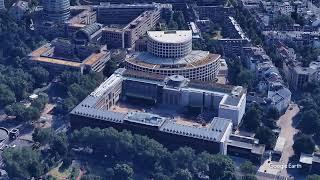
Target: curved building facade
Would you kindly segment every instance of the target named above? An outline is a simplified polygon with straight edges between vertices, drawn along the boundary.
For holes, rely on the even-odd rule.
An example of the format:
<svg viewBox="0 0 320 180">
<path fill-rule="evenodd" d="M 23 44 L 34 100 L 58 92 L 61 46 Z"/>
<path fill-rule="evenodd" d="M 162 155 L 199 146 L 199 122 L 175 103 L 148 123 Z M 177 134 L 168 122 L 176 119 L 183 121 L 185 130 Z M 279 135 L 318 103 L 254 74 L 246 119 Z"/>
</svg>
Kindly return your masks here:
<svg viewBox="0 0 320 180">
<path fill-rule="evenodd" d="M 44 0 L 43 2 L 42 0 L 43 10 L 44 16 L 46 20 L 50 21 L 59 22 L 63 22 L 67 20 L 70 16 L 70 1 L 68 0 Z"/>
<path fill-rule="evenodd" d="M 152 53 L 153 55 L 165 58 L 176 58 L 185 56 L 189 54 L 192 50 L 192 32 L 190 31 L 149 31 L 148 34 L 148 44 L 147 46 L 148 52 Z"/>
<path fill-rule="evenodd" d="M 187 78 L 196 80 L 207 81 L 213 81 L 217 75 L 219 71 L 220 65 L 220 55 L 215 54 L 211 54 L 207 53 L 205 56 L 205 51 L 198 51 L 193 53 L 200 53 L 193 56 L 189 56 L 179 60 L 176 64 L 164 64 L 153 62 L 147 55 L 141 54 L 126 59 L 125 68 L 137 71 L 168 76 L 177 75 L 181 75 Z M 193 58 L 196 58 L 196 61 L 191 62 Z M 162 59 L 165 61 L 172 61 L 168 60 Z M 158 61 L 157 59 L 153 61 Z"/>
<path fill-rule="evenodd" d="M 192 31 L 182 31 L 148 31 L 147 51 L 143 52 L 134 52 L 126 56 L 125 67 L 132 70 L 149 73 L 163 75 L 165 76 L 180 75 L 190 79 L 204 81 L 214 81 L 220 69 L 220 55 L 216 54 L 212 54 L 207 51 L 196 50 L 192 50 Z"/>
</svg>

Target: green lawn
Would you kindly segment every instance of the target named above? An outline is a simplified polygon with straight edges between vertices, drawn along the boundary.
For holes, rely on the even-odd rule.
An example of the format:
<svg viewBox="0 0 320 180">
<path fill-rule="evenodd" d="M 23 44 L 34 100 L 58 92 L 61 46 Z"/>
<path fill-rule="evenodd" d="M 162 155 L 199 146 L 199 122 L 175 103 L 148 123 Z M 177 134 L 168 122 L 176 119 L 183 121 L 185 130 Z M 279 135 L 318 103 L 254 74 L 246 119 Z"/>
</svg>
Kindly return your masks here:
<svg viewBox="0 0 320 180">
<path fill-rule="evenodd" d="M 53 176 L 53 177 L 58 179 L 60 180 L 67 179 L 71 179 L 72 172 L 75 167 L 72 166 L 72 164 L 69 168 L 62 170 L 60 168 L 61 164 L 62 166 L 62 161 L 58 166 L 50 170 L 47 174 Z M 78 177 L 79 171 L 77 170 L 75 171 L 78 173 L 77 175 Z"/>
</svg>

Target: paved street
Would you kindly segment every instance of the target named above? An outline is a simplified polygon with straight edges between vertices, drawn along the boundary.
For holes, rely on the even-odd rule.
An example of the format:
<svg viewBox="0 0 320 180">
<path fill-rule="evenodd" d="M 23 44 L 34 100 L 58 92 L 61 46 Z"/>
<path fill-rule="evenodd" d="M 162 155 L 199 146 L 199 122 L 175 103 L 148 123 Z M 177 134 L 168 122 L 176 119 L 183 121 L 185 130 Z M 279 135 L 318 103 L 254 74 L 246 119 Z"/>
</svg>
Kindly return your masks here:
<svg viewBox="0 0 320 180">
<path fill-rule="evenodd" d="M 294 135 L 299 131 L 293 127 L 293 117 L 299 112 L 299 108 L 297 104 L 291 104 L 284 115 L 280 117 L 279 121 L 276 123 L 281 127 L 281 131 L 279 137 L 282 137 L 286 139 L 286 141 L 280 161 L 281 164 L 288 164 L 289 160 L 289 159 L 293 154 L 294 156 L 294 152 L 292 147 L 294 143 L 294 138 L 293 140 Z M 287 169 L 285 169 L 281 171 L 281 175 L 287 176 Z"/>
<path fill-rule="evenodd" d="M 280 131 L 279 137 L 285 138 L 286 142 L 283 151 L 282 156 L 279 162 L 273 161 L 270 160 L 272 159 L 267 159 L 261 166 L 258 171 L 261 173 L 266 173 L 272 175 L 274 175 L 274 177 L 280 176 L 285 177 L 291 177 L 288 173 L 286 168 L 280 169 L 282 168 L 272 167 L 272 165 L 287 165 L 289 161 L 289 159 L 294 153 L 292 146 L 294 143 L 294 136 L 298 131 L 298 130 L 294 128 L 293 122 L 293 118 L 296 116 L 299 111 L 299 107 L 295 104 L 291 104 L 290 106 L 285 113 L 285 114 L 280 117 L 277 123 L 281 128 L 281 133 Z"/>
</svg>

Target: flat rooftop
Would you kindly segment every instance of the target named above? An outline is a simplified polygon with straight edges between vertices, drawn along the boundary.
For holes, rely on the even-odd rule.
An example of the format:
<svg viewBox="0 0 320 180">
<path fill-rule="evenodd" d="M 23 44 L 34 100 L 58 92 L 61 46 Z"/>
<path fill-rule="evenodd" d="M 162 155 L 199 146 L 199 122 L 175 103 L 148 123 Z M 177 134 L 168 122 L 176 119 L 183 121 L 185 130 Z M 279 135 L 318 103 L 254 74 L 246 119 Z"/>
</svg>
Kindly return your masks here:
<svg viewBox="0 0 320 180">
<path fill-rule="evenodd" d="M 199 127 L 193 126 L 183 125 L 179 124 L 174 121 L 170 121 L 170 120 L 166 121 L 163 126 L 161 126 L 160 130 L 165 132 L 169 132 L 169 133 L 181 135 L 199 139 L 202 139 L 212 141 L 220 141 L 224 135 L 227 129 L 230 125 L 230 120 L 225 119 L 216 117 L 211 121 L 209 126 L 197 126 Z"/>
<path fill-rule="evenodd" d="M 237 106 L 239 103 L 241 97 L 232 96 L 228 96 L 224 102 L 224 104 L 233 106 Z"/>
<path fill-rule="evenodd" d="M 313 159 L 313 158 L 312 154 L 309 154 L 301 153 L 300 157 L 299 162 L 306 164 L 310 164 L 311 166 Z"/>
<path fill-rule="evenodd" d="M 181 43 L 186 43 L 190 41 L 192 41 L 192 31 L 190 30 L 175 30 L 173 31 L 148 31 L 147 33 L 149 38 L 157 42 L 164 43 L 176 44 Z"/>
<path fill-rule="evenodd" d="M 51 57 L 32 57 L 31 60 L 36 62 L 40 62 L 54 64 L 62 65 L 66 66 L 77 67 L 81 67 L 81 63 L 69 61 L 55 58 Z"/>
<path fill-rule="evenodd" d="M 83 65 L 92 65 L 96 63 L 98 61 L 106 56 L 107 56 L 108 52 L 103 50 L 102 49 L 100 53 L 94 53 L 94 52 L 86 58 L 81 62 L 77 62 L 74 60 L 61 57 L 57 57 L 53 55 L 46 55 L 48 54 L 52 54 L 47 52 L 55 51 L 54 50 L 54 46 L 50 43 L 48 43 L 44 45 L 35 50 L 29 54 L 29 58 L 31 61 L 40 62 L 44 63 L 61 65 L 65 66 L 69 66 L 78 68 L 82 66 Z"/>
<path fill-rule="evenodd" d="M 85 103 L 86 99 L 77 106 L 77 107 L 72 110 L 71 114 L 92 118 L 99 119 L 105 121 L 116 123 L 132 123 L 154 127 L 158 128 L 159 130 L 167 133 L 190 137 L 210 141 L 219 142 L 225 134 L 227 129 L 232 126 L 231 120 L 215 117 L 211 119 L 208 123 L 204 124 L 198 123 L 194 121 L 194 118 L 190 118 L 188 119 L 173 108 L 153 107 L 148 108 L 144 108 L 134 105 L 123 103 L 117 103 L 120 105 L 112 106 L 109 111 L 102 108 L 98 109 L 87 106 L 81 105 Z"/>
<path fill-rule="evenodd" d="M 120 101 L 109 109 L 112 111 L 120 113 L 125 113 L 125 114 L 134 112 L 139 113 L 146 113 L 155 114 L 159 116 L 168 118 L 169 119 L 174 119 L 177 124 L 192 126 L 197 127 L 203 126 L 203 125 L 200 119 L 198 119 L 196 115 L 190 115 L 186 114 L 182 108 L 179 108 L 171 106 L 164 106 L 162 105 L 152 106 L 133 104 L 121 101 Z M 214 113 L 208 114 L 208 113 L 203 117 L 206 122 L 212 121 L 211 120 L 215 115 Z"/>
<path fill-rule="evenodd" d="M 124 81 L 149 81 L 154 84 L 163 83 L 165 76 L 148 74 L 130 70 L 126 70 L 122 68 L 118 70 L 106 80 L 98 87 L 78 105 L 72 110 L 71 114 L 117 123 L 121 123 L 141 125 L 146 125 L 152 127 L 156 127 L 161 131 L 174 134 L 211 141 L 219 142 L 226 133 L 226 128 L 232 127 L 232 120 L 215 117 L 217 113 L 211 110 L 195 113 L 188 111 L 188 109 L 182 106 L 173 106 L 160 104 L 150 105 L 142 103 L 134 103 L 130 101 L 126 101 L 120 100 L 107 109 L 105 105 L 102 103 L 105 97 L 112 91 L 113 87 L 117 86 Z M 231 86 L 221 85 L 222 92 L 217 92 L 210 88 L 214 84 L 210 84 L 205 91 L 209 91 L 223 95 L 223 96 L 235 90 Z M 193 91 L 202 91 L 204 89 L 193 87 L 198 84 L 203 84 L 198 87 L 206 87 L 206 83 L 194 81 L 192 85 L 184 87 Z M 248 143 L 244 145 L 254 150 L 252 143 L 250 147 Z"/>
<path fill-rule="evenodd" d="M 159 115 L 149 113 L 141 112 L 129 112 L 126 117 L 125 119 L 126 121 L 138 123 L 147 125 L 152 126 L 160 127 L 165 121 L 167 118 L 159 116 Z"/>
</svg>

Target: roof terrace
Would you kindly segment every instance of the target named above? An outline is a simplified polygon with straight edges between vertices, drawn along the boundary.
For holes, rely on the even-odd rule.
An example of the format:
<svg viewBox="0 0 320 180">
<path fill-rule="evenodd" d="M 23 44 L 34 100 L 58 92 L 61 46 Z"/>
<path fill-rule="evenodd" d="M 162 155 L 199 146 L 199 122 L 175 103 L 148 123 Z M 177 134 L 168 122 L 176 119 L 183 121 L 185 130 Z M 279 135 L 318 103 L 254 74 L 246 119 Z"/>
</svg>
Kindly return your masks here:
<svg viewBox="0 0 320 180">
<path fill-rule="evenodd" d="M 126 121 L 131 122 L 148 125 L 149 126 L 154 126 L 159 127 L 168 119 L 155 114 L 142 112 L 129 112 L 126 117 L 125 120 Z"/>
</svg>

